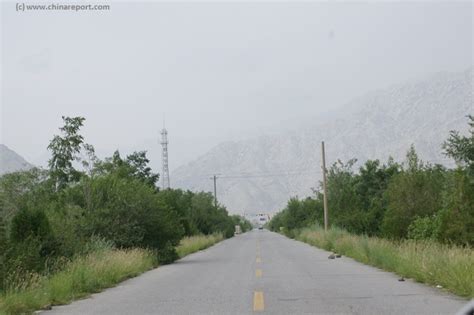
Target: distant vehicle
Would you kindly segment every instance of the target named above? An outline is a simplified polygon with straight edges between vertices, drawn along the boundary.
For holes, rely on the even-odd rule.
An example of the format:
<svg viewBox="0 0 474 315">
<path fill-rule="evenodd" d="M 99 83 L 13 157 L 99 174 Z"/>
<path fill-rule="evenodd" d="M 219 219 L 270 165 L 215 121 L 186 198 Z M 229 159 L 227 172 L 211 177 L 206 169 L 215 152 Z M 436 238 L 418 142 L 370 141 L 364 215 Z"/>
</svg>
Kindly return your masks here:
<svg viewBox="0 0 474 315">
<path fill-rule="evenodd" d="M 239 225 L 235 225 L 235 230 L 234 235 L 238 235 L 242 233 L 241 226 Z"/>
<path fill-rule="evenodd" d="M 261 230 L 262 230 L 264 226 L 267 222 L 267 217 L 266 215 L 260 214 L 258 220 L 258 229 Z"/>
</svg>

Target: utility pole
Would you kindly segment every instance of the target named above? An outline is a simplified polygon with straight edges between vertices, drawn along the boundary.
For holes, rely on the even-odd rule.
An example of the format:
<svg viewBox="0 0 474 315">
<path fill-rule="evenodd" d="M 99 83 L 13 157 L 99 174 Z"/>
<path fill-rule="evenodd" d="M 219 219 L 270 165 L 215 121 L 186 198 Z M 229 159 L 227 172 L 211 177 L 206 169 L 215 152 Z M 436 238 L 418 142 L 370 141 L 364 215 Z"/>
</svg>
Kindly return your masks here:
<svg viewBox="0 0 474 315">
<path fill-rule="evenodd" d="M 216 210 L 217 208 L 217 174 L 216 174 L 210 179 L 213 179 L 214 183 L 214 203 Z"/>
<path fill-rule="evenodd" d="M 327 184 L 326 171 L 325 152 L 325 148 L 324 141 L 322 141 L 322 161 L 323 181 L 323 190 L 324 196 L 323 194 L 324 214 L 324 228 L 326 232 L 328 228 L 328 214 L 327 195 Z"/>
</svg>

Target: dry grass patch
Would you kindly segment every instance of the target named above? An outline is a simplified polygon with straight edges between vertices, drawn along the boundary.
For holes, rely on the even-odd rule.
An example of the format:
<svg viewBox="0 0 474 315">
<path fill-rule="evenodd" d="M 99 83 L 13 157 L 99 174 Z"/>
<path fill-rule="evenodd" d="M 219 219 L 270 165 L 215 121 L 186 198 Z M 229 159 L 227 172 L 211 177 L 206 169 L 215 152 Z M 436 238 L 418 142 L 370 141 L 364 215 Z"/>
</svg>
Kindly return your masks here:
<svg viewBox="0 0 474 315">
<path fill-rule="evenodd" d="M 23 283 L 9 289 L 0 299 L 0 314 L 26 314 L 38 309 L 42 309 L 52 305 L 69 304 L 72 300 L 86 296 L 91 293 L 98 292 L 128 278 L 132 277 L 152 268 L 155 264 L 155 259 L 153 254 L 147 250 L 137 249 L 123 250 L 111 249 L 92 253 L 83 257 L 79 257 L 67 263 L 61 271 L 49 277 L 34 276 L 35 280 L 27 285 Z"/>
<path fill-rule="evenodd" d="M 442 244 L 431 241 L 423 241 L 405 240 L 396 242 L 380 238 L 354 235 L 340 229 L 334 228 L 326 232 L 320 228 L 307 228 L 295 233 L 296 239 L 321 248 L 343 254 L 363 263 L 378 267 L 385 270 L 394 272 L 402 276 L 413 279 L 419 282 L 435 285 L 440 285 L 450 291 L 461 296 L 474 298 L 474 253 L 473 248 Z"/>
<path fill-rule="evenodd" d="M 183 238 L 180 243 L 176 248 L 178 254 L 180 258 L 192 253 L 205 249 L 223 240 L 224 238 L 222 233 L 217 233 L 210 235 L 200 235 L 188 237 Z"/>
</svg>

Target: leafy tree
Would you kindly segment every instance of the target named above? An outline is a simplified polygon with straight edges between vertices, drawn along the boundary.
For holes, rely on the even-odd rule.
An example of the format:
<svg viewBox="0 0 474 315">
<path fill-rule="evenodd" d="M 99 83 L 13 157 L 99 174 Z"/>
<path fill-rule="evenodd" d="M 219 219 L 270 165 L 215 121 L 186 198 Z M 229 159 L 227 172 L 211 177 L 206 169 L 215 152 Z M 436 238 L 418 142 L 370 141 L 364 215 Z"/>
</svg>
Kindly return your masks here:
<svg viewBox="0 0 474 315">
<path fill-rule="evenodd" d="M 184 229 L 184 235 L 189 236 L 194 235 L 200 233 L 195 223 L 192 219 L 192 201 L 194 193 L 187 191 L 183 191 L 179 189 L 167 189 L 159 192 L 158 197 L 167 205 L 176 212 L 179 218 L 180 222 Z"/>
<path fill-rule="evenodd" d="M 79 134 L 80 127 L 82 127 L 85 118 L 81 117 L 68 117 L 62 116 L 64 126 L 60 128 L 61 135 L 55 135 L 48 146 L 48 151 L 49 149 L 53 155 L 49 161 L 50 175 L 55 181 L 57 189 L 60 190 L 64 188 L 69 182 L 76 182 L 81 178 L 81 173 L 74 168 L 73 161 L 77 159 L 79 153 L 80 153 L 83 142 L 83 136 Z"/>
<path fill-rule="evenodd" d="M 47 199 L 49 199 L 52 191 L 47 180 L 47 172 L 37 168 L 34 168 L 29 170 L 10 173 L 4 175 L 0 177 L 0 212 L 2 212 L 7 224 L 11 219 L 21 208 L 25 208 L 28 204 L 32 205 L 36 205 Z"/>
<path fill-rule="evenodd" d="M 46 212 L 49 222 L 57 243 L 58 255 L 70 258 L 75 255 L 83 253 L 92 236 L 88 234 L 89 228 L 87 225 L 86 214 L 90 211 L 86 211 L 81 207 L 71 202 L 66 202 L 62 200 L 55 204 L 51 204 L 51 208 Z"/>
<path fill-rule="evenodd" d="M 22 210 L 13 218 L 10 233 L 10 240 L 13 242 L 21 242 L 29 238 L 33 238 L 38 239 L 42 241 L 47 240 L 51 236 L 52 232 L 50 227 L 49 222 L 44 212 L 40 211 Z"/>
<path fill-rule="evenodd" d="M 363 231 L 366 224 L 363 220 L 362 201 L 355 188 L 356 187 L 355 176 L 352 170 L 353 165 L 357 162 L 354 158 L 346 163 L 339 161 L 335 163 L 330 167 L 327 178 L 328 207 L 330 212 L 330 224 L 342 227 L 352 232 L 359 232 Z"/>
<path fill-rule="evenodd" d="M 444 196 L 444 201 L 443 210 L 439 213 L 441 222 L 439 237 L 440 240 L 446 242 L 452 242 L 460 244 L 474 244 L 474 185 L 471 177 L 466 170 L 458 169 L 450 173 L 446 181 Z"/>
<path fill-rule="evenodd" d="M 131 166 L 132 172 L 132 176 L 141 180 L 154 188 L 160 176 L 156 173 L 153 173 L 151 168 L 148 166 L 149 160 L 146 156 L 146 151 L 138 151 L 140 152 L 135 152 L 127 156 L 127 164 Z"/>
<path fill-rule="evenodd" d="M 445 195 L 445 207 L 441 214 L 441 226 L 440 239 L 444 241 L 449 241 L 464 244 L 474 244 L 474 206 L 474 116 L 468 115 L 469 127 L 468 136 L 463 136 L 457 131 L 451 131 L 449 137 L 443 146 L 446 155 L 452 157 L 459 165 L 458 169 L 452 172 L 447 182 L 448 183 Z"/>
<path fill-rule="evenodd" d="M 387 210 L 385 214 L 381 228 L 384 236 L 392 238 L 403 238 L 407 236 L 409 225 L 418 217 L 424 217 L 432 215 L 439 211 L 442 207 L 442 194 L 444 179 L 444 169 L 438 166 L 425 165 L 419 160 L 413 145 L 407 153 L 407 159 L 403 171 L 393 177 L 385 192 L 385 196 L 387 200 Z"/>
<path fill-rule="evenodd" d="M 322 200 L 309 197 L 301 200 L 297 198 L 291 198 L 288 202 L 287 206 L 280 212 L 273 216 L 272 220 L 269 222 L 268 227 L 273 231 L 278 231 L 282 228 L 286 235 L 292 237 L 293 235 L 292 230 L 305 227 L 319 223 L 321 224 L 323 219 L 323 207 Z"/>
<path fill-rule="evenodd" d="M 238 215 L 232 215 L 231 218 L 233 222 L 234 226 L 239 225 L 241 228 L 242 232 L 246 232 L 252 229 L 252 224 L 246 219 L 242 216 Z"/>
<path fill-rule="evenodd" d="M 379 160 L 369 160 L 359 169 L 359 173 L 355 177 L 355 189 L 356 193 L 360 198 L 362 210 L 360 214 L 360 221 L 364 223 L 362 227 L 363 229 L 358 231 L 358 233 L 365 233 L 371 235 L 380 235 L 380 227 L 385 213 L 386 203 L 383 195 L 390 181 L 394 175 L 399 173 L 400 166 L 390 158 L 387 164 L 381 166 Z"/>
<path fill-rule="evenodd" d="M 176 246 L 183 234 L 183 229 L 179 223 L 179 219 L 174 211 L 160 200 L 154 189 L 136 178 L 123 178 L 117 174 L 109 174 L 92 179 L 92 206 L 94 210 L 85 214 L 85 227 L 87 235 L 97 235 L 112 241 L 119 247 L 147 247 L 155 249 L 163 248 L 169 242 Z"/>
<path fill-rule="evenodd" d="M 85 143 L 83 145 L 83 149 L 85 154 L 85 158 L 81 158 L 81 161 L 82 165 L 87 172 L 89 176 L 93 176 L 95 167 L 101 162 L 95 154 L 95 150 L 93 146 L 89 144 Z"/>
<path fill-rule="evenodd" d="M 285 226 L 285 222 L 284 217 L 286 214 L 285 210 L 283 210 L 274 215 L 268 224 L 269 229 L 273 231 L 279 232 L 280 230 L 280 228 L 284 228 Z"/>
<path fill-rule="evenodd" d="M 193 224 L 199 232 L 206 235 L 218 232 L 222 232 L 227 237 L 231 237 L 234 232 L 234 226 L 232 220 L 229 216 L 226 209 L 220 205 L 216 208 L 214 204 L 214 196 L 210 193 L 201 192 L 193 195 L 191 199 L 191 210 L 190 217 Z"/>
<path fill-rule="evenodd" d="M 469 132 L 470 136 L 463 136 L 457 131 L 451 131 L 450 136 L 447 140 L 443 145 L 444 150 L 446 155 L 452 157 L 454 160 L 467 168 L 470 176 L 472 176 L 474 181 L 474 116 L 468 115 L 469 122 L 468 123 L 470 128 Z"/>
<path fill-rule="evenodd" d="M 0 290 L 4 289 L 5 283 L 4 284 L 6 272 L 6 260 L 5 253 L 7 249 L 7 238 L 5 226 L 3 218 L 1 211 L 0 212 Z"/>
<path fill-rule="evenodd" d="M 112 157 L 107 159 L 103 162 L 98 162 L 95 172 L 99 174 L 109 174 L 114 173 L 123 178 L 135 178 L 145 183 L 151 187 L 156 188 L 156 184 L 159 178 L 158 173 L 153 173 L 151 168 L 148 166 L 149 160 L 146 156 L 146 151 L 135 152 L 129 155 L 124 160 L 120 155 L 119 151 L 115 151 Z"/>
<path fill-rule="evenodd" d="M 50 257 L 56 256 L 57 252 L 57 245 L 49 222 L 44 212 L 37 210 L 22 209 L 13 217 L 9 234 L 9 247 L 6 252 L 6 258 L 10 268 L 19 268 L 22 270 L 29 270 L 40 271 L 44 269 L 46 260 Z"/>
</svg>

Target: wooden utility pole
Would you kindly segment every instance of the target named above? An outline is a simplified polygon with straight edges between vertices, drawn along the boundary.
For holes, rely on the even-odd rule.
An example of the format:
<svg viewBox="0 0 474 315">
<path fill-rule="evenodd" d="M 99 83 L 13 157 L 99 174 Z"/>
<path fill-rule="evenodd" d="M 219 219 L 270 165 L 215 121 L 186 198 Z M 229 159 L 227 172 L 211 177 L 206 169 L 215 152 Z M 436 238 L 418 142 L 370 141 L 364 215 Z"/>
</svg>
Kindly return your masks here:
<svg viewBox="0 0 474 315">
<path fill-rule="evenodd" d="M 323 190 L 324 196 L 323 194 L 324 214 L 324 228 L 326 232 L 328 228 L 328 214 L 327 195 L 327 184 L 326 171 L 325 152 L 325 148 L 324 141 L 322 141 L 322 162 L 323 182 Z"/>
<path fill-rule="evenodd" d="M 214 201 L 215 207 L 217 210 L 217 187 L 216 183 L 217 179 L 217 175 L 215 175 L 213 176 L 214 186 Z"/>
</svg>

